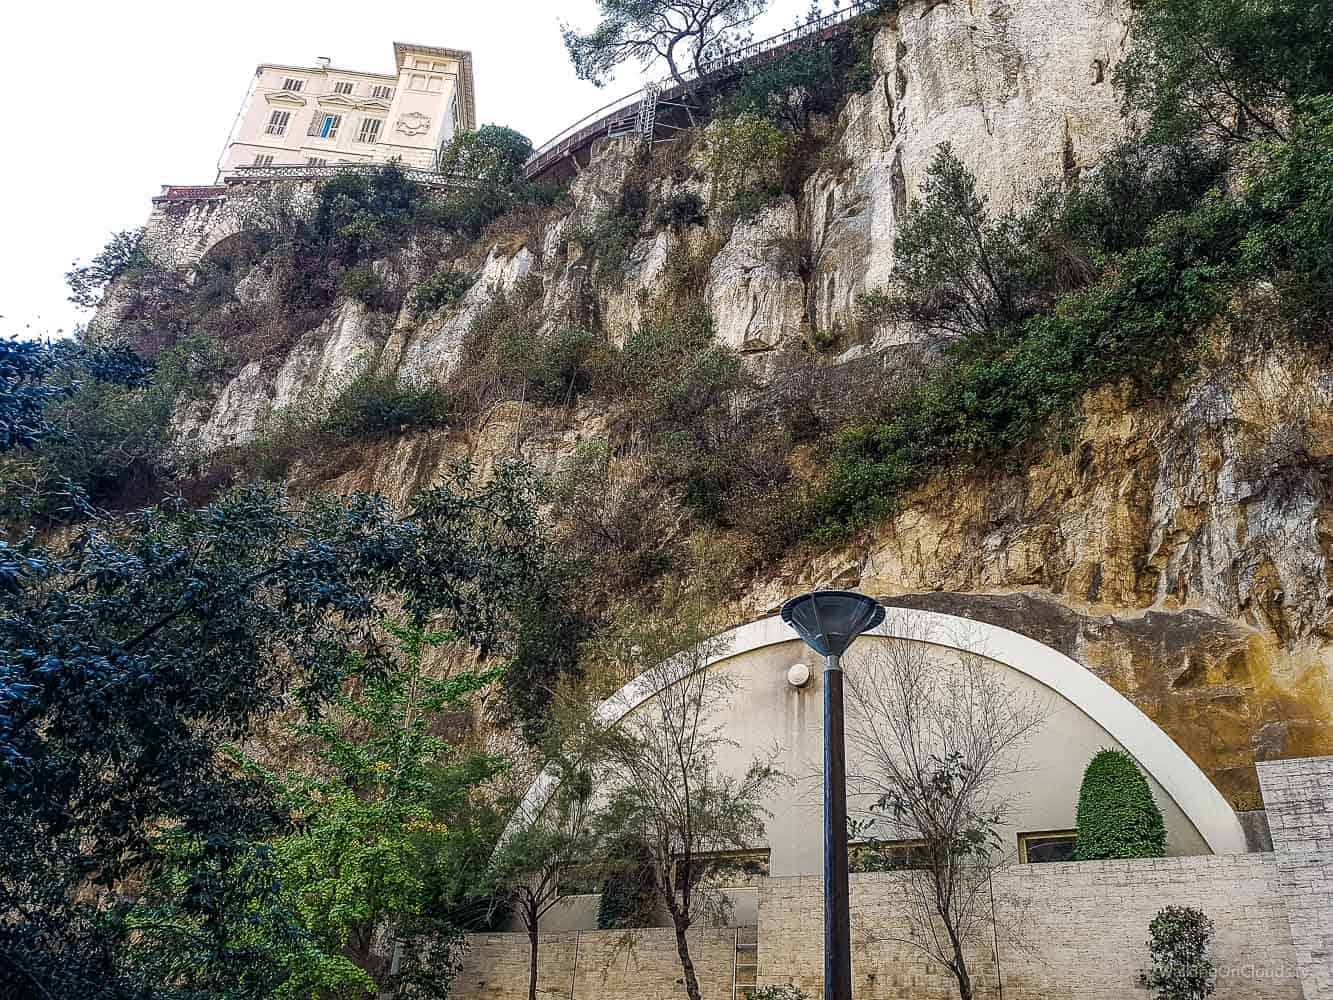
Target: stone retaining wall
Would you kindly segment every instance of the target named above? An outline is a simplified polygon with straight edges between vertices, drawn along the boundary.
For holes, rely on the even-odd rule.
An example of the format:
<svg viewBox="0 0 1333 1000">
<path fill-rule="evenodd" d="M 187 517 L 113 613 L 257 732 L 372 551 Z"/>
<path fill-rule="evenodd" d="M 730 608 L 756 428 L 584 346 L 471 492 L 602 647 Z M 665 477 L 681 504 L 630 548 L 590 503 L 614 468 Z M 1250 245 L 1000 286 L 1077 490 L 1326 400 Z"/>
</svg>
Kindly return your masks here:
<svg viewBox="0 0 1333 1000">
<path fill-rule="evenodd" d="M 686 996 L 673 931 L 664 927 L 631 931 L 579 931 L 544 934 L 539 945 L 538 997 L 575 998 L 579 1000 L 671 1000 Z M 458 1000 L 527 1000 L 529 966 L 529 944 L 525 934 L 499 933 L 469 935 L 469 950 L 450 997 Z M 705 1000 L 731 1000 L 738 931 L 728 928 L 694 928 L 688 935 L 691 956 Z"/>
</svg>

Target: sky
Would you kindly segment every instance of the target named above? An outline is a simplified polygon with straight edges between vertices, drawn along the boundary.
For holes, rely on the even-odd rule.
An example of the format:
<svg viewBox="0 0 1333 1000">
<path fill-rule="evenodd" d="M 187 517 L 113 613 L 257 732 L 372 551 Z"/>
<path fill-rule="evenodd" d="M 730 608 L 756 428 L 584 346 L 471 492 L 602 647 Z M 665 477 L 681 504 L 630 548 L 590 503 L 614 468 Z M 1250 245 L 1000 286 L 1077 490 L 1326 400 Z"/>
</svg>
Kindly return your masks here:
<svg viewBox="0 0 1333 1000">
<path fill-rule="evenodd" d="M 90 315 L 67 302 L 63 275 L 76 260 L 85 261 L 99 251 L 113 232 L 143 225 L 162 184 L 212 184 L 220 154 L 257 63 L 313 64 L 317 56 L 328 56 L 336 67 L 392 73 L 394 40 L 466 49 L 474 54 L 478 121 L 513 126 L 539 144 L 568 124 L 663 72 L 630 69 L 602 90 L 576 79 L 561 42 L 560 21 L 586 29 L 596 21 L 596 0 L 324 0 L 319 4 L 256 0 L 112 0 L 32 0 L 8 6 L 0 36 L 0 88 L 10 96 L 0 154 L 0 335 L 31 337 L 67 335 Z M 774 0 L 754 31 L 759 38 L 788 28 L 808 8 L 808 0 Z"/>
</svg>

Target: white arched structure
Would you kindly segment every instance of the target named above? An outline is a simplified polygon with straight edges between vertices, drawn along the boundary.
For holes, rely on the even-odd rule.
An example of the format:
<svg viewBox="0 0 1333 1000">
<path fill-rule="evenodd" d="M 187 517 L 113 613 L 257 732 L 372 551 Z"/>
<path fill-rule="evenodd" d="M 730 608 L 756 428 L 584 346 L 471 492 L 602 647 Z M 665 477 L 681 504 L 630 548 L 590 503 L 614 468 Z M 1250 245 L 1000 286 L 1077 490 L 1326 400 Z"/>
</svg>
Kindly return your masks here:
<svg viewBox="0 0 1333 1000">
<path fill-rule="evenodd" d="M 933 612 L 890 608 L 885 622 L 865 635 L 911 640 L 982 656 L 1015 670 L 1067 701 L 1107 732 L 1171 798 L 1214 854 L 1239 854 L 1247 852 L 1245 836 L 1237 816 L 1209 779 L 1172 739 L 1133 704 L 1077 661 L 1035 640 L 997 626 Z M 615 725 L 637 707 L 693 669 L 705 669 L 743 654 L 794 641 L 794 633 L 777 615 L 735 628 L 719 637 L 718 648 L 703 665 L 691 657 L 678 658 L 676 669 L 653 670 L 635 679 L 599 706 L 595 718 L 604 725 Z M 543 809 L 557 781 L 555 774 L 543 773 L 534 781 L 506 831 L 506 838 Z"/>
</svg>

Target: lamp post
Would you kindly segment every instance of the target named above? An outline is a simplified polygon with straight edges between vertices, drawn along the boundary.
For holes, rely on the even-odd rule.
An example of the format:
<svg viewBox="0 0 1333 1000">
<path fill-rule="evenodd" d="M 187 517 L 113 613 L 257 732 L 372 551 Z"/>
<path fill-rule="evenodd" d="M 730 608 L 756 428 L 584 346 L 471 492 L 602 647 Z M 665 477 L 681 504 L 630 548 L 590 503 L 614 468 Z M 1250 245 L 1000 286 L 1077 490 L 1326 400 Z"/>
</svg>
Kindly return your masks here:
<svg viewBox="0 0 1333 1000">
<path fill-rule="evenodd" d="M 825 658 L 824 683 L 824 843 L 825 955 L 824 997 L 828 1000 L 851 1000 L 851 965 L 847 838 L 847 818 L 842 655 L 859 635 L 883 622 L 886 614 L 882 606 L 867 596 L 854 592 L 825 590 L 794 597 L 782 607 L 781 616 L 811 648 Z"/>
</svg>

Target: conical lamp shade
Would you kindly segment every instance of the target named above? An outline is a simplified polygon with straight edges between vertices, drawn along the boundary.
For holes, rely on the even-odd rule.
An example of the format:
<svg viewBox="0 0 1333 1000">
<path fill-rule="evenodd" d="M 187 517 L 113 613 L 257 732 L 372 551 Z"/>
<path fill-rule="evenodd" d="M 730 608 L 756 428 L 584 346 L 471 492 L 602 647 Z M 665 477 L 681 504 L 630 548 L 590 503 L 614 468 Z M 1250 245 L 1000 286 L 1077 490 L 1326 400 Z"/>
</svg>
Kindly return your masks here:
<svg viewBox="0 0 1333 1000">
<path fill-rule="evenodd" d="M 849 591 L 825 590 L 802 595 L 788 601 L 781 610 L 781 618 L 794 629 L 808 645 L 823 656 L 841 656 L 857 636 L 883 622 L 886 612 L 879 603 L 865 595 Z"/>
</svg>

